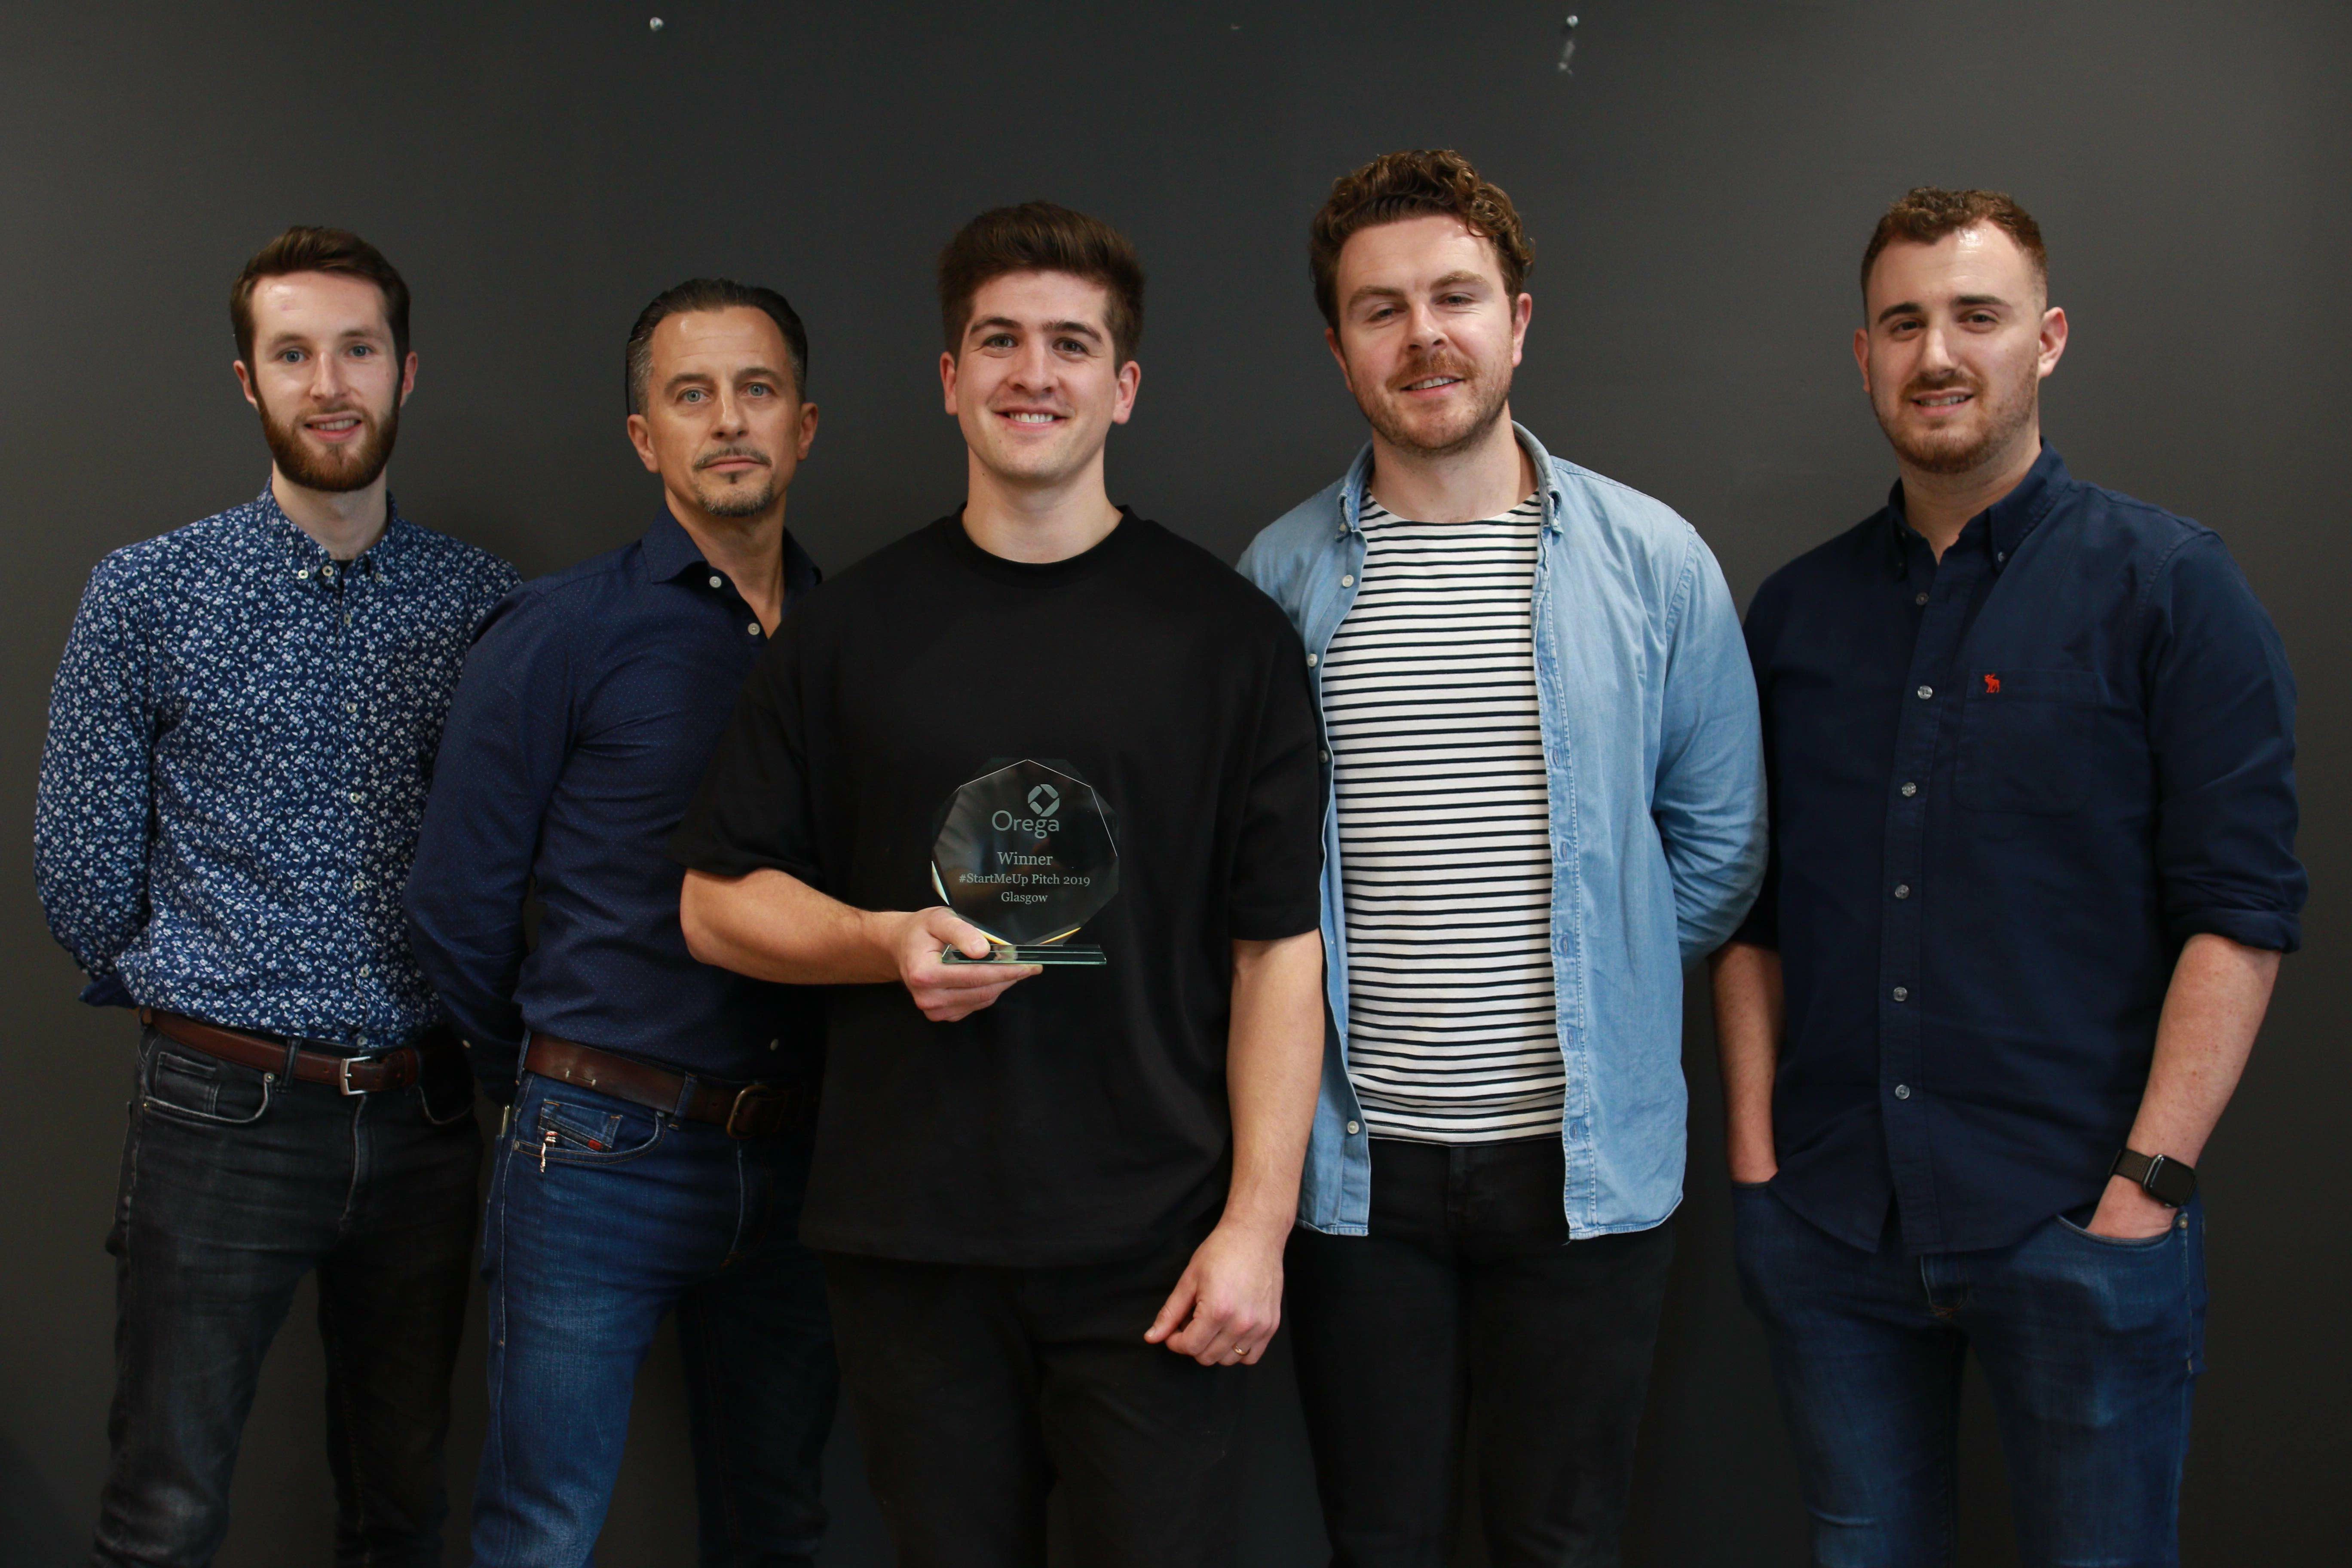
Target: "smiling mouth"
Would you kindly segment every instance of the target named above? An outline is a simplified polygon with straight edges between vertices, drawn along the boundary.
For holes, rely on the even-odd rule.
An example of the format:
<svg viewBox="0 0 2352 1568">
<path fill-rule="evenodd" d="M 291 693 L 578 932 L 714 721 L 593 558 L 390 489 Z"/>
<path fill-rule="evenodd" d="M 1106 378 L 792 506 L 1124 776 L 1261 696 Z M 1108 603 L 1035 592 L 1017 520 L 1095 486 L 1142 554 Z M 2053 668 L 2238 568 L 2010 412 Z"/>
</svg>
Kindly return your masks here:
<svg viewBox="0 0 2352 1568">
<path fill-rule="evenodd" d="M 358 428 L 362 422 L 358 416 L 346 415 L 331 416 L 306 421 L 306 428 L 321 436 L 337 437 L 347 434 Z"/>
<path fill-rule="evenodd" d="M 1955 407 L 1972 400 L 1973 395 L 1963 391 L 1951 390 L 1922 395 L 1911 399 L 1913 405 L 1923 409 L 1933 410 Z"/>
<path fill-rule="evenodd" d="M 1060 422 L 1065 416 L 1048 412 L 1024 411 L 1000 411 L 1003 416 L 1013 424 L 1032 427 L 1047 426 Z"/>
<path fill-rule="evenodd" d="M 1461 383 L 1465 378 L 1450 375 L 1433 375 L 1407 384 L 1402 390 L 1410 393 L 1439 390 Z"/>
</svg>

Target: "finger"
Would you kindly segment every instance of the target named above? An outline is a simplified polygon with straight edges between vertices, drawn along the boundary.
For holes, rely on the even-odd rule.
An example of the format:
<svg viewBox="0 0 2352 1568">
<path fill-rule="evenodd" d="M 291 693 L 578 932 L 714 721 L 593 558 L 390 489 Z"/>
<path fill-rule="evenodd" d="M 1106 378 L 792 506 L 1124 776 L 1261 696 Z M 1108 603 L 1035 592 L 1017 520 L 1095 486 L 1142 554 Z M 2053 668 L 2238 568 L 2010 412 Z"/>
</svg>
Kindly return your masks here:
<svg viewBox="0 0 2352 1568">
<path fill-rule="evenodd" d="M 929 933 L 945 946 L 953 946 L 969 958 L 979 959 L 987 957 L 992 945 L 989 938 L 976 927 L 940 908 L 927 927 Z"/>
<path fill-rule="evenodd" d="M 1197 1298 L 1197 1285 L 1192 1273 L 1189 1268 L 1178 1282 L 1144 1336 L 1147 1343 L 1160 1343 L 1185 1324 L 1192 1315 Z"/>
</svg>

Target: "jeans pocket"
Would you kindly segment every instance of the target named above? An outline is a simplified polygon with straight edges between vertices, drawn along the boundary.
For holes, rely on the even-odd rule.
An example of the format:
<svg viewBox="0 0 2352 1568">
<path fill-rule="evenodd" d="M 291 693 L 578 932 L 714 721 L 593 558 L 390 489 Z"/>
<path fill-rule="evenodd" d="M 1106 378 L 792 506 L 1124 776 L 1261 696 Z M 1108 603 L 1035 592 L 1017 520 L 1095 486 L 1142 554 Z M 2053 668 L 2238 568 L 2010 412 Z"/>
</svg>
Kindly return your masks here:
<svg viewBox="0 0 2352 1568">
<path fill-rule="evenodd" d="M 550 1098 L 537 1100 L 527 1120 L 517 1118 L 516 1150 L 545 1163 L 610 1164 L 635 1159 L 651 1150 L 664 1137 L 665 1120 L 656 1112 L 634 1107 L 617 1111 L 604 1105 Z"/>
<path fill-rule="evenodd" d="M 274 1095 L 275 1076 L 209 1057 L 173 1048 L 162 1036 L 151 1032 L 141 1095 L 142 1108 L 185 1125 L 243 1126 L 259 1122 L 268 1110 Z"/>
<path fill-rule="evenodd" d="M 2063 1215 L 2053 1216 L 2056 1224 L 2063 1231 L 2095 1247 L 2119 1252 L 2146 1252 L 2157 1250 L 2174 1239 L 2181 1228 L 2177 1218 L 2163 1231 L 2147 1237 L 2109 1237 L 2091 1231 Z"/>
</svg>

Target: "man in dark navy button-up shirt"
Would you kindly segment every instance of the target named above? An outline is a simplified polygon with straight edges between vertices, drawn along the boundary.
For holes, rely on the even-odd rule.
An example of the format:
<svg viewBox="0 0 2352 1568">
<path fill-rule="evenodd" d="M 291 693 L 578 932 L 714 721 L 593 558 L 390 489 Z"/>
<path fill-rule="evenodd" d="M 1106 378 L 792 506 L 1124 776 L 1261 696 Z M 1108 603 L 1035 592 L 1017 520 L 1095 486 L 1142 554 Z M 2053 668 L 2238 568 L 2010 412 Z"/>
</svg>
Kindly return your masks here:
<svg viewBox="0 0 2352 1568">
<path fill-rule="evenodd" d="M 2039 231 L 2005 196 L 1920 190 L 1895 205 L 1869 250 L 1857 360 L 1903 475 L 1882 510 L 1774 574 L 1755 596 L 1747 627 L 1764 712 L 1773 839 L 1765 893 L 1716 969 L 1743 1279 L 1771 1338 L 1825 1561 L 1929 1562 L 1948 1495 L 1958 1355 L 1975 1347 L 2000 1406 L 2028 1561 L 2066 1561 L 2085 1542 L 2135 1563 L 2172 1562 L 2178 1479 L 2202 1328 L 2201 1220 L 2192 1169 L 2252 1047 L 2281 953 L 2297 946 L 2305 879 L 2294 857 L 2294 684 L 2278 635 L 2215 533 L 2074 478 L 2040 438 L 2036 390 L 2065 347 L 2065 316 L 2049 306 Z"/>
<path fill-rule="evenodd" d="M 814 1259 L 796 1239 L 813 1119 L 778 1127 L 768 1085 L 807 1090 L 820 1053 L 807 992 L 751 980 L 693 960 L 678 923 L 681 870 L 666 854 L 748 671 L 818 573 L 784 527 L 787 489 L 816 431 L 801 321 L 773 291 L 707 279 L 678 285 L 646 307 L 628 342 L 629 433 L 646 468 L 662 478 L 667 508 L 638 542 L 516 590 L 485 625 L 459 684 L 406 898 L 418 956 L 471 1044 L 477 1074 L 510 1111 L 497 1149 L 485 1256 L 491 1301 L 489 1428 L 474 1499 L 477 1568 L 572 1568 L 587 1560 L 610 1500 L 636 1373 L 662 1318 L 675 1306 L 687 1370 L 706 1542 L 761 1563 L 810 1563 L 823 1526 L 817 1468 L 835 1400 L 830 1326 Z M 535 945 L 526 940 L 525 902 L 535 890 L 541 909 Z"/>
</svg>

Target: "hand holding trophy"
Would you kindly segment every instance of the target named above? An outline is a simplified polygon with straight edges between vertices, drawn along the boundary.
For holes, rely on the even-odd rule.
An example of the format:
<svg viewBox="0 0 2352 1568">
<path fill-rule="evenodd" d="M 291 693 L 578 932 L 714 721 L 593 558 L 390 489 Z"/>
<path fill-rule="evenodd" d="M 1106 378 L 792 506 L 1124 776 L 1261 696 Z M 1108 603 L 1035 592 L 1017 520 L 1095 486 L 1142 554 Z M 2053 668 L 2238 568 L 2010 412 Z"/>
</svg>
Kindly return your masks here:
<svg viewBox="0 0 2352 1568">
<path fill-rule="evenodd" d="M 990 937 L 990 956 L 977 960 L 951 948 L 942 953 L 941 963 L 1097 965 L 1107 963 L 1102 948 L 1066 941 L 1117 895 L 1118 886 L 1115 814 L 1092 787 L 1062 766 L 1026 759 L 995 768 L 961 786 L 946 804 L 934 846 L 931 866 L 934 889 L 953 911 Z"/>
</svg>

